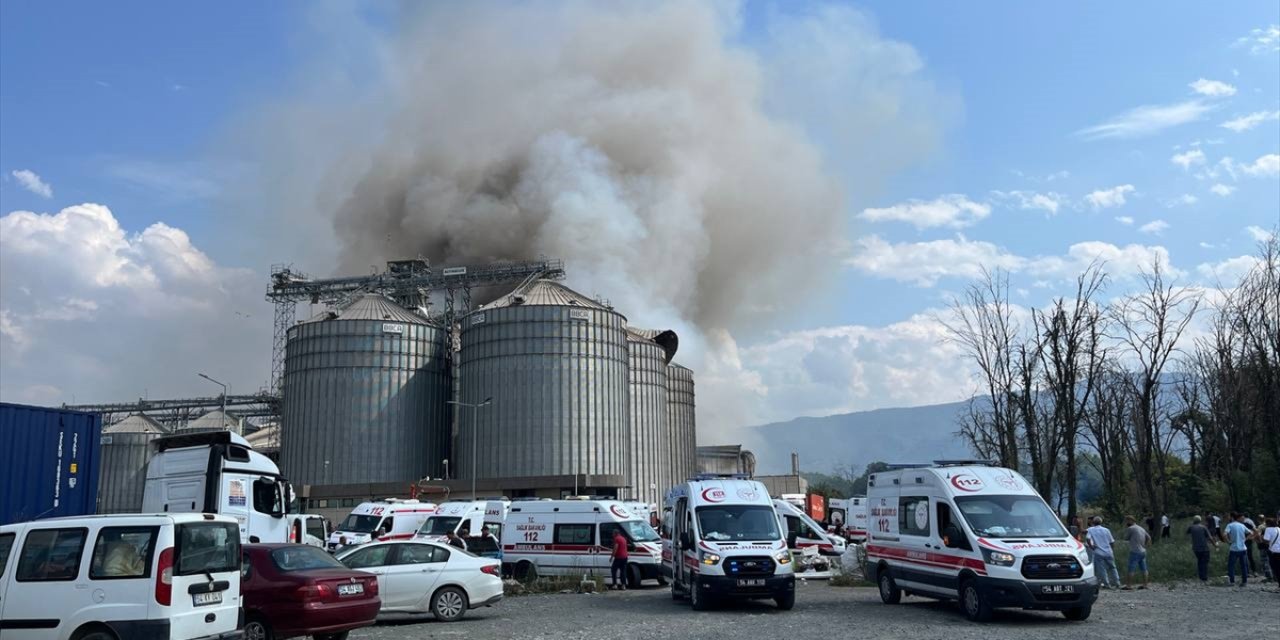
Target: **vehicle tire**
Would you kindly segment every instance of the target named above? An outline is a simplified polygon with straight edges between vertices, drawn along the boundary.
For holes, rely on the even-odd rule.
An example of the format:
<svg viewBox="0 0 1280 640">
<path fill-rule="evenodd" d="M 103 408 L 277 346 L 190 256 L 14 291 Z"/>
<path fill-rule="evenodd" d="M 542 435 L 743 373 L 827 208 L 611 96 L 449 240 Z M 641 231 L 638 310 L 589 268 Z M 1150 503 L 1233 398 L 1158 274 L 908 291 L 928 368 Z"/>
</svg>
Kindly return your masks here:
<svg viewBox="0 0 1280 640">
<path fill-rule="evenodd" d="M 992 608 L 983 596 L 976 582 L 971 579 L 962 583 L 960 587 L 960 605 L 967 618 L 974 622 L 987 622 L 992 618 L 993 612 Z"/>
<path fill-rule="evenodd" d="M 256 618 L 251 618 L 245 623 L 243 640 L 273 640 L 274 635 L 269 625 L 260 619 Z"/>
<path fill-rule="evenodd" d="M 521 561 L 515 565 L 514 574 L 515 578 L 521 582 L 530 582 L 536 580 L 538 576 L 536 567 L 533 563 L 526 560 L 527 561 Z"/>
<path fill-rule="evenodd" d="M 778 610 L 789 611 L 793 609 L 795 602 L 795 592 L 793 591 L 774 599 Z"/>
<path fill-rule="evenodd" d="M 1091 614 L 1091 606 L 1084 606 L 1061 611 L 1066 619 L 1074 621 L 1082 621 L 1088 619 Z"/>
<path fill-rule="evenodd" d="M 691 607 L 695 611 L 705 611 L 710 608 L 710 604 L 708 596 L 702 594 L 695 581 L 690 586 L 689 595 Z"/>
<path fill-rule="evenodd" d="M 109 631 L 103 630 L 93 630 L 76 635 L 74 640 L 117 640 L 116 636 Z"/>
<path fill-rule="evenodd" d="M 468 606 L 466 594 L 462 589 L 450 586 L 438 590 L 433 596 L 431 602 L 431 610 L 437 620 L 444 622 L 453 622 L 461 619 L 466 613 Z"/>
<path fill-rule="evenodd" d="M 343 632 L 327 634 L 318 634 L 313 636 L 313 640 L 348 640 L 350 633 L 349 631 L 343 631 Z"/>
<path fill-rule="evenodd" d="M 902 592 L 898 587 L 886 567 L 882 567 L 878 572 L 878 579 L 879 593 L 883 603 L 888 604 L 898 604 L 901 600 L 902 596 Z"/>
<path fill-rule="evenodd" d="M 639 566 L 634 564 L 629 564 L 627 568 L 626 577 L 627 589 L 637 589 L 641 587 L 642 581 L 642 574 Z"/>
</svg>

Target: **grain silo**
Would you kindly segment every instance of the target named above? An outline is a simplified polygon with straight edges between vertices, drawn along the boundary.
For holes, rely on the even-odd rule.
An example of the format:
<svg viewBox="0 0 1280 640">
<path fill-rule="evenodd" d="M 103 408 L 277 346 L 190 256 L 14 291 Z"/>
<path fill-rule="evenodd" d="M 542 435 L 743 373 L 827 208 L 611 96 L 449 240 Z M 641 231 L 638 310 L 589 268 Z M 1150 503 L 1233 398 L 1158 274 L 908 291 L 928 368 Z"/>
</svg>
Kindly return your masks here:
<svg viewBox="0 0 1280 640">
<path fill-rule="evenodd" d="M 675 482 L 680 482 L 696 474 L 698 470 L 695 413 L 695 399 L 693 371 L 681 365 L 673 363 L 667 366 L 669 423 L 674 478 Z"/>
<path fill-rule="evenodd" d="M 460 401 L 475 405 L 491 397 L 490 405 L 477 409 L 463 408 L 459 414 L 454 462 L 459 480 L 473 477 L 471 457 L 473 438 L 480 453 L 474 474 L 482 490 L 505 489 L 515 496 L 555 496 L 576 489 L 581 493 L 615 493 L 627 484 L 630 448 L 628 406 L 628 358 L 625 317 L 608 306 L 550 280 L 535 280 L 462 318 L 459 389 Z"/>
<path fill-rule="evenodd" d="M 151 441 L 168 433 L 162 425 L 148 416 L 140 414 L 130 416 L 104 429 L 101 439 L 102 454 L 98 490 L 97 512 L 101 514 L 124 513 L 138 513 L 141 509 L 145 485 L 146 467 L 151 455 Z"/>
<path fill-rule="evenodd" d="M 625 493 L 628 498 L 653 503 L 660 503 L 668 490 L 673 486 L 673 451 L 669 419 L 668 364 L 679 346 L 675 332 L 629 328 L 627 333 L 629 356 L 629 413 L 631 437 L 630 468 L 630 490 Z"/>
<path fill-rule="evenodd" d="M 377 294 L 366 294 L 340 307 L 324 312 L 289 329 L 285 353 L 281 441 L 281 471 L 296 485 L 325 485 L 414 481 L 425 476 L 441 476 L 448 449 L 447 401 L 450 388 L 445 329 Z"/>
</svg>

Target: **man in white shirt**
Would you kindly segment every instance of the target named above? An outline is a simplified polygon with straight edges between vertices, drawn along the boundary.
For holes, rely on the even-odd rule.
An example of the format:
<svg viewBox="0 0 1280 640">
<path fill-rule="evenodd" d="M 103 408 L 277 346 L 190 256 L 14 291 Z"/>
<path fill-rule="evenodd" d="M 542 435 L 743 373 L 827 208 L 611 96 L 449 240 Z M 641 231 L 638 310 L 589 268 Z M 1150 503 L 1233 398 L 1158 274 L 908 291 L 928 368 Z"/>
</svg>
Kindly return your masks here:
<svg viewBox="0 0 1280 640">
<path fill-rule="evenodd" d="M 1170 534 L 1171 522 L 1169 516 L 1165 514 L 1161 516 L 1161 532 L 1160 537 L 1165 539 L 1170 538 Z"/>
<path fill-rule="evenodd" d="M 1087 543 L 1094 552 L 1095 573 L 1102 588 L 1120 588 L 1121 582 L 1112 547 L 1115 541 L 1111 531 L 1104 526 L 1101 516 L 1095 516 L 1092 520 L 1092 525 L 1087 531 Z"/>
<path fill-rule="evenodd" d="M 1273 580 L 1280 582 L 1280 522 L 1275 518 L 1267 518 L 1261 544 L 1269 551 L 1268 558 L 1270 565 Z"/>
</svg>

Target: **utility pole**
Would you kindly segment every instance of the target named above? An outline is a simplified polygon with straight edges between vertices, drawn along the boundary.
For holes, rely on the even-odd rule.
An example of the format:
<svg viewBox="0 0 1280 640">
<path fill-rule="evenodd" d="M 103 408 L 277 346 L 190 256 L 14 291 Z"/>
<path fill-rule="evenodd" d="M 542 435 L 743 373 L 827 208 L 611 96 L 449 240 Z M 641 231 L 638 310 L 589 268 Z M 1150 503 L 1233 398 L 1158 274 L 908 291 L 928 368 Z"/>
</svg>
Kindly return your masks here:
<svg viewBox="0 0 1280 640">
<path fill-rule="evenodd" d="M 471 435 L 472 439 L 471 474 L 471 497 L 473 501 L 477 499 L 476 489 L 477 467 L 477 458 L 478 440 L 477 419 L 478 409 L 490 405 L 492 401 L 492 397 L 488 397 L 479 403 L 468 403 L 452 400 L 446 402 L 449 404 L 453 404 L 472 409 L 472 424 Z"/>
<path fill-rule="evenodd" d="M 203 373 L 198 373 L 198 376 L 216 384 L 222 388 L 221 401 L 221 411 L 222 428 L 226 428 L 226 409 L 227 387 L 224 383 L 218 381 Z"/>
</svg>

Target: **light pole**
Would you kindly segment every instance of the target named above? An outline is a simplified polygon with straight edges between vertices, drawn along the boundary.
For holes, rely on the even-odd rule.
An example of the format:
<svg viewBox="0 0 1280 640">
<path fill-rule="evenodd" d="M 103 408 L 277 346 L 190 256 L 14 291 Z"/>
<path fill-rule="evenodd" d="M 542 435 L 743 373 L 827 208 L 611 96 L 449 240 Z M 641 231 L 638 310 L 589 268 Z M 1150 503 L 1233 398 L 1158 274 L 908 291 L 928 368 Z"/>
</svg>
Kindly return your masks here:
<svg viewBox="0 0 1280 640">
<path fill-rule="evenodd" d="M 472 409 L 472 440 L 471 495 L 472 501 L 476 499 L 477 456 L 478 433 L 477 430 L 477 416 L 479 408 L 490 405 L 492 401 L 492 397 L 487 397 L 482 402 L 473 404 L 452 400 L 446 402 L 452 404 Z"/>
<path fill-rule="evenodd" d="M 218 381 L 203 373 L 198 373 L 198 376 L 222 387 L 221 402 L 221 414 L 222 428 L 226 428 L 226 408 L 227 386 L 223 383 Z"/>
</svg>

